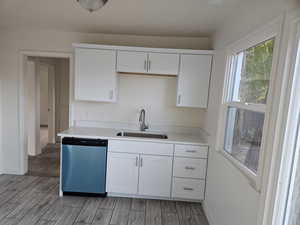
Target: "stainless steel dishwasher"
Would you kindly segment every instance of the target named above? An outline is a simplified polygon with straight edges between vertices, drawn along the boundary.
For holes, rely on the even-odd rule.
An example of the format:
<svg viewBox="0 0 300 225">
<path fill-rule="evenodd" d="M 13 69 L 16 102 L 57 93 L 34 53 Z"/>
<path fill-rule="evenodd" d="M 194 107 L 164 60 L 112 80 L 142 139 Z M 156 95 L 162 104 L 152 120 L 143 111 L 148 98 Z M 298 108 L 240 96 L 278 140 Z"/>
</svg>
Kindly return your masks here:
<svg viewBox="0 0 300 225">
<path fill-rule="evenodd" d="M 75 194 L 83 193 L 96 194 L 106 196 L 106 176 L 107 154 L 107 140 L 93 139 L 88 139 L 64 137 L 62 141 L 62 190 L 64 193 Z"/>
</svg>

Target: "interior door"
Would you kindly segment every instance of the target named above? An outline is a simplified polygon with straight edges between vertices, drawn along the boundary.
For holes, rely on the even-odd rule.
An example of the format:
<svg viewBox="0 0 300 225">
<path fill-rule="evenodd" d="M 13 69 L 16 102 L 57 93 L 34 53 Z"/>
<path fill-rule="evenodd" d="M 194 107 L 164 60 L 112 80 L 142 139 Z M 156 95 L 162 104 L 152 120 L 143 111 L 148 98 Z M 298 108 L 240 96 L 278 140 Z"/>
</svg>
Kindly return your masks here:
<svg viewBox="0 0 300 225">
<path fill-rule="evenodd" d="M 52 65 L 47 65 L 48 75 L 48 135 L 49 143 L 53 143 L 54 145 L 56 138 L 55 119 L 55 67 Z"/>
<path fill-rule="evenodd" d="M 171 75 L 178 75 L 179 65 L 179 54 L 175 54 L 157 53 L 149 53 L 148 68 L 148 72 L 151 73 L 155 74 L 159 74 L 164 75 L 162 74 Z"/>
<path fill-rule="evenodd" d="M 139 190 L 139 194 L 142 195 L 162 197 L 170 197 L 171 188 L 172 168 L 172 157 L 165 156 L 140 155 L 140 167 Z"/>
<path fill-rule="evenodd" d="M 118 51 L 117 56 L 117 70 L 118 72 L 137 73 L 143 73 L 147 72 L 147 53 L 143 52 L 129 51 Z"/>
<path fill-rule="evenodd" d="M 107 192 L 121 193 L 126 194 L 137 194 L 138 182 L 138 166 L 139 155 L 137 154 L 118 153 L 114 153 L 108 152 L 107 179 Z"/>
</svg>

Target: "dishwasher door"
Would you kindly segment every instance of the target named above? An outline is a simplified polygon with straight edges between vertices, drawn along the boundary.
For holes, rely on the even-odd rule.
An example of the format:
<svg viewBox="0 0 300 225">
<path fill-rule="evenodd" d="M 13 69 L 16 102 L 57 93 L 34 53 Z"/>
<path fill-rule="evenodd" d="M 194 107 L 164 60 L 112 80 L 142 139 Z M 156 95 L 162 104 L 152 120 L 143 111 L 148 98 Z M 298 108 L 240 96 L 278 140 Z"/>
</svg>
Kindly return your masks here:
<svg viewBox="0 0 300 225">
<path fill-rule="evenodd" d="M 102 194 L 106 195 L 106 177 L 107 155 L 107 141 L 105 140 L 88 139 L 68 138 L 64 138 L 62 148 L 62 191 L 65 192 L 81 193 Z"/>
</svg>

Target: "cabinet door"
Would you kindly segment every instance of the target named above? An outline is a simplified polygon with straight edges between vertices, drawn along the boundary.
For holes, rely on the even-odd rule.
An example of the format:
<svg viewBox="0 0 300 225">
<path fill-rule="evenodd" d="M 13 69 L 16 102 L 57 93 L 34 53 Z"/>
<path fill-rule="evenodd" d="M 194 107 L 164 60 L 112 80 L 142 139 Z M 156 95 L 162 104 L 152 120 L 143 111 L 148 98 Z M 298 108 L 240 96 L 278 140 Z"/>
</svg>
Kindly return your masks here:
<svg viewBox="0 0 300 225">
<path fill-rule="evenodd" d="M 138 73 L 143 73 L 147 72 L 147 53 L 143 52 L 127 51 L 118 51 L 117 56 L 117 71 L 119 72 Z"/>
<path fill-rule="evenodd" d="M 81 48 L 76 48 L 75 51 L 75 100 L 95 101 L 112 102 L 116 101 L 116 94 L 117 74 L 115 70 L 116 64 L 116 51 L 110 50 L 87 49 Z"/>
<path fill-rule="evenodd" d="M 172 157 L 166 156 L 160 156 L 140 155 L 140 167 L 139 190 L 139 194 L 142 195 L 162 197 L 170 197 L 171 186 L 172 168 Z"/>
<path fill-rule="evenodd" d="M 148 73 L 156 74 L 177 75 L 178 75 L 179 65 L 179 54 L 175 54 L 155 53 L 149 53 L 148 68 Z"/>
<path fill-rule="evenodd" d="M 209 86 L 211 71 L 212 55 L 181 55 L 180 71 L 178 79 L 177 100 L 177 106 L 185 107 L 189 107 L 206 108 L 207 106 L 209 90 Z"/>
<path fill-rule="evenodd" d="M 116 153 L 108 153 L 107 179 L 107 192 L 110 192 L 126 194 L 137 194 L 138 182 L 138 170 L 139 172 L 138 166 L 139 156 L 138 154 Z"/>
</svg>

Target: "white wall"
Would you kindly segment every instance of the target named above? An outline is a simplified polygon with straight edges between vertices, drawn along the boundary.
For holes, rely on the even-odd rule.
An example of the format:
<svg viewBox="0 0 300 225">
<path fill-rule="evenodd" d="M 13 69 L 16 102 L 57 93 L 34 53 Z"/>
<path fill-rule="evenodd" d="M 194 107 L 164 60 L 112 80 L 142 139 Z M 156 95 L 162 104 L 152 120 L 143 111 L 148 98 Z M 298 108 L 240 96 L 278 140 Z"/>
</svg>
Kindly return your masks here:
<svg viewBox="0 0 300 225">
<path fill-rule="evenodd" d="M 217 128 L 217 121 L 221 100 L 225 69 L 225 47 L 229 44 L 240 39 L 250 32 L 258 28 L 264 24 L 276 18 L 289 9 L 297 6 L 295 1 L 276 0 L 268 1 L 255 1 L 246 1 L 238 10 L 235 14 L 226 20 L 221 28 L 215 35 L 214 45 L 216 49 L 216 53 L 214 61 L 213 71 L 209 104 L 205 120 L 206 122 L 205 128 L 211 134 L 209 142 L 211 146 L 208 168 L 207 192 L 204 204 L 206 212 L 212 225 L 256 225 L 259 212 L 259 205 L 261 196 L 260 193 L 253 189 L 247 178 L 243 175 L 226 159 L 220 154 L 216 152 L 215 143 Z"/>
<path fill-rule="evenodd" d="M 40 77 L 40 125 L 48 126 L 48 72 L 44 73 L 40 73 L 43 71 L 37 71 Z"/>
<path fill-rule="evenodd" d="M 1 30 L 0 41 L 0 76 L 3 81 L 3 88 L 2 92 L 3 96 L 3 128 L 6 132 L 3 136 L 3 140 L 4 168 L 6 173 L 18 173 L 21 171 L 20 164 L 20 142 L 16 141 L 20 139 L 18 115 L 19 109 L 18 99 L 19 81 L 19 50 L 25 50 L 68 52 L 72 52 L 71 44 L 74 42 L 96 43 L 105 44 L 126 45 L 156 47 L 182 48 L 203 49 L 211 49 L 211 42 L 209 38 L 187 38 L 165 37 L 136 36 L 122 35 L 89 34 L 69 32 L 49 31 L 21 30 L 17 31 Z M 97 105 L 94 112 L 99 109 Z M 189 113 L 185 115 L 189 118 Z"/>
</svg>

